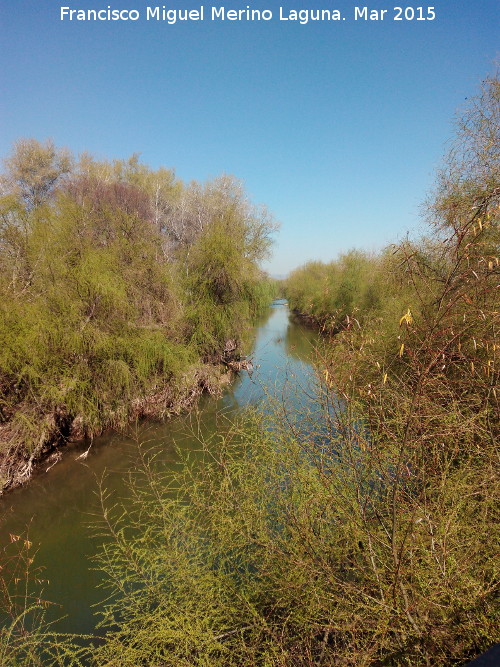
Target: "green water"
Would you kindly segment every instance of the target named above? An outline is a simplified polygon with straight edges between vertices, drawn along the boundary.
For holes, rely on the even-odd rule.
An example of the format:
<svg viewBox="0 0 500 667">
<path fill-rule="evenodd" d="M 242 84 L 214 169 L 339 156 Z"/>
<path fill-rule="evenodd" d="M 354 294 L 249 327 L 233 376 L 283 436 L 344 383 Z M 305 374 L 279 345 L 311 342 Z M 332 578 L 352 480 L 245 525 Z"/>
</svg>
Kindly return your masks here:
<svg viewBox="0 0 500 667">
<path fill-rule="evenodd" d="M 58 619 L 55 627 L 62 632 L 93 633 L 97 621 L 95 605 L 105 598 L 106 592 L 98 586 L 102 581 L 100 573 L 92 568 L 92 557 L 97 551 L 99 539 L 92 536 L 92 524 L 99 515 L 98 480 L 106 478 L 106 488 L 119 497 L 126 497 L 125 474 L 137 464 L 138 450 L 134 438 L 116 434 L 108 434 L 94 441 L 85 460 L 76 460 L 88 447 L 88 443 L 79 443 L 66 447 L 62 460 L 48 471 L 37 474 L 28 486 L 14 491 L 0 500 L 0 542 L 2 546 L 9 541 L 9 536 L 28 532 L 30 541 L 38 547 L 36 562 L 42 569 L 41 576 L 45 582 L 42 597 L 56 604 L 49 608 L 49 618 Z M 163 466 L 177 466 L 176 447 L 194 452 L 200 447 L 195 434 L 201 430 L 208 434 L 218 431 L 227 416 L 257 403 L 264 411 L 275 398 L 281 403 L 301 401 L 301 396 L 311 392 L 312 370 L 310 362 L 318 336 L 292 320 L 285 302 L 276 301 L 256 328 L 253 349 L 250 353 L 255 369 L 251 376 L 243 371 L 220 400 L 204 396 L 195 411 L 160 424 L 148 422 L 137 427 L 135 436 L 142 441 L 147 440 L 161 447 Z"/>
</svg>

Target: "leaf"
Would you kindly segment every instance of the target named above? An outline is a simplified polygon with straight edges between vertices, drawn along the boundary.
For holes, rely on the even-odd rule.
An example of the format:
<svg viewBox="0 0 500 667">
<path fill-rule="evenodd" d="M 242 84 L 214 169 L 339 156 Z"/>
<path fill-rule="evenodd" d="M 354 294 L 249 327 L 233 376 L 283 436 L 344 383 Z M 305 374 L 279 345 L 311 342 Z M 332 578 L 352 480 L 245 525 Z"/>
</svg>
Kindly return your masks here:
<svg viewBox="0 0 500 667">
<path fill-rule="evenodd" d="M 399 322 L 399 326 L 401 327 L 402 326 L 405 321 L 407 325 L 411 325 L 413 322 L 413 317 L 411 313 L 410 308 L 408 308 L 407 313 L 404 314 L 401 318 Z"/>
</svg>

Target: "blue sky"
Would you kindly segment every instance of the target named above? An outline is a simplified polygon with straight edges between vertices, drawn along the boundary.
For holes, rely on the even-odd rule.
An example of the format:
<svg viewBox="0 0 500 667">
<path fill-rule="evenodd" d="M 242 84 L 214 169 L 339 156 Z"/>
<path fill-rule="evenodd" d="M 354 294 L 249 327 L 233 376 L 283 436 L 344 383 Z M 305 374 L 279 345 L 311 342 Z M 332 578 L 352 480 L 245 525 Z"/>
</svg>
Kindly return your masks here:
<svg viewBox="0 0 500 667">
<path fill-rule="evenodd" d="M 419 227 L 420 206 L 431 188 L 447 140 L 453 135 L 453 116 L 477 90 L 481 80 L 492 72 L 498 55 L 499 15 L 497 0 L 431 0 L 431 4 L 415 3 L 411 6 L 435 7 L 435 21 L 393 21 L 395 2 L 374 1 L 367 7 L 389 10 L 384 21 L 353 21 L 355 2 L 344 0 L 282 0 L 286 15 L 289 9 L 339 9 L 346 21 L 299 23 L 279 20 L 280 0 L 258 0 L 200 3 L 175 0 L 159 4 L 168 8 L 205 8 L 205 21 L 171 24 L 145 21 L 145 8 L 156 3 L 137 0 L 0 0 L 0 156 L 5 157 L 16 139 L 23 137 L 49 138 L 77 153 L 86 150 L 98 157 L 121 158 L 139 152 L 143 161 L 155 168 L 161 165 L 174 168 L 182 180 L 203 180 L 228 172 L 242 179 L 252 200 L 267 205 L 281 224 L 272 261 L 265 265 L 273 274 L 283 274 L 310 259 L 329 260 L 352 247 L 376 249 Z M 138 9 L 142 16 L 137 22 L 61 22 L 60 7 L 103 9 Z M 247 7 L 273 10 L 272 22 L 222 22 L 209 20 L 211 6 L 239 9 Z"/>
</svg>

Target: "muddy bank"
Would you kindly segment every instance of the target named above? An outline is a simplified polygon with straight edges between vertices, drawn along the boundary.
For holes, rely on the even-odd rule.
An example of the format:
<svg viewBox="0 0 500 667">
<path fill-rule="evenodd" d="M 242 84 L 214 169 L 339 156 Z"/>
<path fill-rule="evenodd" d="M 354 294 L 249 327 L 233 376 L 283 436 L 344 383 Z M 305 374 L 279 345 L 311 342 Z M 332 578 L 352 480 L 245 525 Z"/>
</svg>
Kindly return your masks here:
<svg viewBox="0 0 500 667">
<path fill-rule="evenodd" d="M 128 427 L 124 433 L 109 430 L 93 442 L 87 456 L 82 458 L 91 443 L 78 441 L 56 449 L 38 466 L 29 483 L 0 497 L 1 534 L 9 543 L 9 535 L 25 535 L 28 526 L 28 538 L 37 550 L 36 564 L 43 569 L 44 586 L 43 597 L 55 603 L 46 610 L 46 620 L 54 623 L 53 632 L 98 635 L 96 612 L 107 594 L 102 587 L 102 573 L 92 565 L 92 559 L 102 541 L 94 529 L 102 516 L 98 491 L 100 486 L 130 509 L 128 481 L 144 463 L 143 456 L 153 452 L 158 470 L 180 474 L 184 460 L 200 460 L 201 441 L 219 443 L 222 434 L 232 432 L 234 423 L 248 407 L 269 412 L 275 396 L 289 404 L 314 380 L 310 362 L 318 339 L 315 332 L 290 322 L 288 310 L 283 302 L 275 302 L 249 332 L 243 349 L 249 355 L 239 361 L 253 360 L 253 373 L 244 370 L 237 375 L 230 375 L 212 358 L 208 378 L 198 377 L 204 384 L 208 381 L 212 391 L 221 385 L 212 381 L 211 374 L 216 371 L 223 382 L 232 377 L 232 382 L 224 387 L 220 400 L 214 399 L 206 393 L 194 399 L 196 406 L 164 421 L 145 419 Z M 166 403 L 159 390 L 140 409 L 158 412 Z M 186 368 L 185 390 L 189 395 L 189 384 L 197 395 L 201 389 Z M 54 465 L 54 458 L 62 454 L 61 459 Z"/>
<path fill-rule="evenodd" d="M 47 471 L 61 459 L 65 446 L 69 443 L 88 439 L 91 443 L 93 439 L 109 429 L 122 430 L 129 424 L 142 419 L 165 420 L 174 415 L 180 414 L 192 408 L 203 393 L 219 397 L 224 386 L 231 382 L 235 371 L 232 365 L 237 364 L 239 359 L 235 347 L 229 353 L 225 351 L 218 363 L 202 364 L 191 367 L 176 384 L 166 383 L 145 396 L 135 398 L 127 404 L 121 404 L 118 410 L 108 410 L 100 427 L 92 430 L 85 429 L 82 415 L 73 416 L 66 413 L 64 408 L 55 408 L 51 413 L 39 414 L 39 431 L 36 444 L 32 451 L 28 452 L 21 439 L 19 431 L 10 421 L 0 425 L 0 495 L 24 484 L 36 473 Z"/>
<path fill-rule="evenodd" d="M 345 322 L 340 325 L 330 318 L 319 318 L 309 314 L 303 313 L 297 310 L 291 310 L 291 319 L 296 321 L 299 324 L 318 331 L 320 334 L 328 336 L 334 336 L 338 334 L 342 331 L 349 328 L 354 320 Z"/>
</svg>

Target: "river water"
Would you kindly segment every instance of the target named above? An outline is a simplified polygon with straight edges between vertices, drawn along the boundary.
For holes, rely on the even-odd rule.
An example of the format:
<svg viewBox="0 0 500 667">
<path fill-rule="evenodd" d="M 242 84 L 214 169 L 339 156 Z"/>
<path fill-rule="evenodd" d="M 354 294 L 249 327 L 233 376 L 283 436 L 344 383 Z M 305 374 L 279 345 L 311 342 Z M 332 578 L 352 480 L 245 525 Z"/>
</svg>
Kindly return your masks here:
<svg viewBox="0 0 500 667">
<path fill-rule="evenodd" d="M 54 603 L 48 610 L 48 619 L 58 619 L 53 628 L 63 632 L 93 634 L 97 619 L 95 606 L 106 597 L 106 591 L 100 588 L 101 573 L 93 568 L 92 557 L 97 551 L 100 540 L 94 537 L 91 526 L 99 512 L 98 481 L 106 477 L 106 488 L 120 498 L 126 497 L 126 473 L 137 464 L 138 451 L 136 441 L 149 440 L 153 446 L 161 446 L 163 466 L 177 465 L 176 447 L 194 452 L 200 447 L 197 435 L 200 429 L 208 435 L 217 431 L 224 417 L 245 409 L 249 405 L 258 405 L 265 410 L 274 397 L 282 403 L 301 401 L 301 392 L 309 393 L 313 374 L 310 362 L 317 342 L 317 334 L 291 319 L 286 302 L 278 299 L 257 325 L 251 355 L 255 369 L 251 376 L 243 371 L 219 400 L 207 396 L 202 398 L 196 410 L 187 415 L 172 418 L 164 423 L 143 423 L 136 427 L 132 438 L 120 434 L 107 434 L 95 440 L 85 459 L 77 459 L 88 447 L 90 443 L 75 443 L 66 448 L 62 460 L 46 472 L 42 470 L 26 487 L 15 490 L 0 500 L 0 546 L 10 543 L 10 535 L 26 535 L 37 548 L 35 563 L 41 568 L 40 577 L 43 581 L 43 598 Z"/>
</svg>

